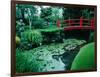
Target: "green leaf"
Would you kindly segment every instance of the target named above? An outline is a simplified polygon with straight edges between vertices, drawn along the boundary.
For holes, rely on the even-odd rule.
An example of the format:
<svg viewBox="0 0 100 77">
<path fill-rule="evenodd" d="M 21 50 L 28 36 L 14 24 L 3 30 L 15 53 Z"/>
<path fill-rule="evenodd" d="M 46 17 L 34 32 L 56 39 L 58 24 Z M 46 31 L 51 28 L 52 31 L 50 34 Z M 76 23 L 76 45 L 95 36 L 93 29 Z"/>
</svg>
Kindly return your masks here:
<svg viewBox="0 0 100 77">
<path fill-rule="evenodd" d="M 94 47 L 94 43 L 90 43 L 81 48 L 79 52 L 75 58 L 72 64 L 71 70 L 88 70 L 95 69 L 95 56 Z"/>
</svg>

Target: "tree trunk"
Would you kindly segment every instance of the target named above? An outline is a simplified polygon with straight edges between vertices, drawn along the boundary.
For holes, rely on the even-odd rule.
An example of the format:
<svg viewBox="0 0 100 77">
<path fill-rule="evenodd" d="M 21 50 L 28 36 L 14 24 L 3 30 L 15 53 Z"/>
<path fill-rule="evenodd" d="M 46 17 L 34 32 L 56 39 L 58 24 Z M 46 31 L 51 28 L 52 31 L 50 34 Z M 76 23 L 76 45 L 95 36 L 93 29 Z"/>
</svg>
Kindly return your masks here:
<svg viewBox="0 0 100 77">
<path fill-rule="evenodd" d="M 29 19 L 29 28 L 31 31 L 32 27 L 32 23 L 30 17 Z"/>
</svg>

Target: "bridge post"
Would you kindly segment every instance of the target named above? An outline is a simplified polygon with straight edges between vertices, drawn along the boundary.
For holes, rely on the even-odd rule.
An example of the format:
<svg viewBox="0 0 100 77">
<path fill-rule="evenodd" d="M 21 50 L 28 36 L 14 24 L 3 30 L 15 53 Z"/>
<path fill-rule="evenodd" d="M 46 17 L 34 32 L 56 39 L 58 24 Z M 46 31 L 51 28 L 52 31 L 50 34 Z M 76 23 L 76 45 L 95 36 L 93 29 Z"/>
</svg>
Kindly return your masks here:
<svg viewBox="0 0 100 77">
<path fill-rule="evenodd" d="M 80 17 L 80 28 L 82 28 L 83 22 L 83 17 Z"/>
<path fill-rule="evenodd" d="M 90 25 L 93 29 L 94 27 L 94 18 L 90 20 L 91 25 Z"/>
<path fill-rule="evenodd" d="M 71 26 L 71 23 L 70 18 L 69 16 L 68 25 L 69 26 Z"/>
<path fill-rule="evenodd" d="M 57 26 L 60 27 L 60 20 L 57 21 Z"/>
</svg>

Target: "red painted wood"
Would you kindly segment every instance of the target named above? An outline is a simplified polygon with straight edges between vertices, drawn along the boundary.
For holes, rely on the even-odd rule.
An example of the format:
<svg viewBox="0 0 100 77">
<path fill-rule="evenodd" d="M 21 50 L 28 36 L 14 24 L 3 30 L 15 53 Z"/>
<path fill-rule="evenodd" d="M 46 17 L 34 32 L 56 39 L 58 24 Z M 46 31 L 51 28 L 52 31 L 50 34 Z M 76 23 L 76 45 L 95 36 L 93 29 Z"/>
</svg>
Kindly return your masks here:
<svg viewBox="0 0 100 77">
<path fill-rule="evenodd" d="M 67 26 L 71 26 L 71 22 L 69 17 L 68 23 L 69 25 Z"/>
<path fill-rule="evenodd" d="M 72 26 L 74 27 L 68 27 L 63 29 L 66 30 L 75 30 L 75 29 L 77 30 L 80 29 L 78 30 L 83 29 L 89 29 L 94 30 L 94 28 L 89 26 L 85 27 L 75 26 L 77 27 Z"/>
<path fill-rule="evenodd" d="M 80 26 L 82 29 L 83 22 L 83 18 L 81 16 L 80 18 Z"/>
<path fill-rule="evenodd" d="M 94 19 L 91 19 L 90 23 L 91 21 L 91 27 L 95 28 L 94 27 Z"/>
<path fill-rule="evenodd" d="M 70 19 L 70 18 L 67 20 L 62 21 L 69 25 L 64 28 L 64 30 L 73 30 L 73 29 L 94 29 L 96 27 L 94 26 L 95 25 L 95 21 L 94 18 L 90 20 L 89 19 L 83 19 L 83 17 L 80 17 L 80 19 Z M 59 20 L 57 21 L 57 26 L 60 27 L 61 22 Z M 87 23 L 88 21 L 90 24 Z M 86 24 L 85 23 L 86 23 Z M 84 24 L 85 24 L 85 25 Z M 86 26 L 87 25 L 87 26 Z"/>
<path fill-rule="evenodd" d="M 60 27 L 60 21 L 58 19 L 57 24 L 57 26 Z"/>
</svg>

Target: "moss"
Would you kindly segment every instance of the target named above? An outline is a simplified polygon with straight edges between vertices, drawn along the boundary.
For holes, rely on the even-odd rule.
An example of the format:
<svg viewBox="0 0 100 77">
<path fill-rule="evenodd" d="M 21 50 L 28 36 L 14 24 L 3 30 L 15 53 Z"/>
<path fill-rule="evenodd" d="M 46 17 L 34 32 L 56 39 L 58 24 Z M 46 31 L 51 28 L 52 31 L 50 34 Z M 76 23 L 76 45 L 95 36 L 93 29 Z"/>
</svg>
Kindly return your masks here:
<svg viewBox="0 0 100 77">
<path fill-rule="evenodd" d="M 95 58 L 94 47 L 94 43 L 90 43 L 81 48 L 79 52 L 75 58 L 72 64 L 71 70 L 88 70 L 95 69 Z"/>
</svg>

